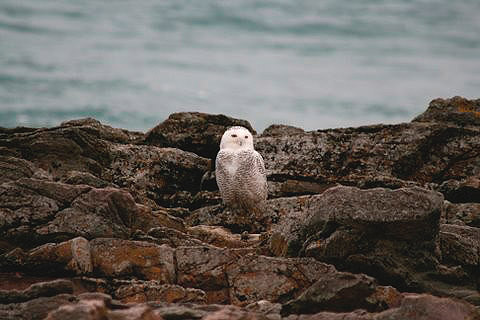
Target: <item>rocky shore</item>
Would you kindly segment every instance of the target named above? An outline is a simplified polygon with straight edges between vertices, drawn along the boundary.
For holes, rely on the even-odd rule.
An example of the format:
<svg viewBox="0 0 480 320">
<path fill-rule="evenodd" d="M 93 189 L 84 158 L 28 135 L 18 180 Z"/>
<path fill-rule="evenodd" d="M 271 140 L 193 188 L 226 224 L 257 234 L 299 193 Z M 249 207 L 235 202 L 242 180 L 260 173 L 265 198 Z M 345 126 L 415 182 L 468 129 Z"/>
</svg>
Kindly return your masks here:
<svg viewBox="0 0 480 320">
<path fill-rule="evenodd" d="M 72 120 L 52 128 L 0 128 L 0 319 L 354 319 L 480 319 L 480 101 L 455 98 L 433 100 L 426 111 L 408 123 L 310 131 L 274 124 L 255 137 L 256 148 L 264 157 L 268 175 L 269 197 L 266 209 L 259 217 L 223 208 L 215 181 L 213 165 L 222 133 L 228 126 L 241 125 L 255 132 L 247 121 L 224 116 L 198 113 L 176 113 L 145 134 L 109 127 L 93 119 Z"/>
</svg>

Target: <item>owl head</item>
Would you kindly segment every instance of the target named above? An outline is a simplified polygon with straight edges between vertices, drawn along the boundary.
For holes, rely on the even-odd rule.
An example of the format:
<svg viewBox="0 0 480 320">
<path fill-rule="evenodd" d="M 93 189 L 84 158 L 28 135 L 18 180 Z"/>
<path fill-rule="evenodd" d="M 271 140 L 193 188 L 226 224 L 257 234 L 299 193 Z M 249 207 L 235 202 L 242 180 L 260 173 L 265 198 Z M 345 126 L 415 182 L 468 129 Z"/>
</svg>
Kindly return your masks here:
<svg viewBox="0 0 480 320">
<path fill-rule="evenodd" d="M 239 126 L 235 126 L 227 129 L 224 133 L 221 139 L 220 145 L 220 149 L 229 149 L 238 150 L 242 149 L 253 150 L 254 148 L 253 141 L 253 137 L 249 130 L 244 127 Z"/>
</svg>

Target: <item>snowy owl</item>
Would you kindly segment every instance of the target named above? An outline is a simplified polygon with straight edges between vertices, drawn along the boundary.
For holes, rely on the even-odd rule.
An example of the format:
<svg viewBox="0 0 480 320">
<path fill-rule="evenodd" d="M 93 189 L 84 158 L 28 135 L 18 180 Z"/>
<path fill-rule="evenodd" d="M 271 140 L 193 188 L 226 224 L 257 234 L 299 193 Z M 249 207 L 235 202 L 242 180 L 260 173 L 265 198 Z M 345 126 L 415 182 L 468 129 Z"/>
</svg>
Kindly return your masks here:
<svg viewBox="0 0 480 320">
<path fill-rule="evenodd" d="M 254 148 L 252 135 L 248 129 L 240 126 L 235 126 L 226 130 L 221 138 L 220 149 L 216 158 L 216 179 L 224 204 L 230 207 L 242 209 L 248 212 L 257 212 L 262 209 L 263 204 L 267 198 L 267 183 L 264 162 L 262 157 Z"/>
</svg>

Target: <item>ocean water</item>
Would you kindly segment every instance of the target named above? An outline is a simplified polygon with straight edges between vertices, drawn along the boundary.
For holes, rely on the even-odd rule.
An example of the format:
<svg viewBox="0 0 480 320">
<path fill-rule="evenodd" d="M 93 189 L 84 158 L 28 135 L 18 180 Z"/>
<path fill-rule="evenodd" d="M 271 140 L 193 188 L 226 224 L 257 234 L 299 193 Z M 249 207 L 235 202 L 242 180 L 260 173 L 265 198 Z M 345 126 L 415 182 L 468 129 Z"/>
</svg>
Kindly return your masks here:
<svg viewBox="0 0 480 320">
<path fill-rule="evenodd" d="M 54 126 L 67 119 L 93 117 L 112 126 L 145 131 L 162 121 L 171 113 L 181 111 L 220 113 L 249 120 L 259 132 L 272 123 L 290 124 L 310 130 L 314 129 L 409 121 L 424 110 L 432 98 L 459 95 L 469 98 L 480 98 L 480 0 L 366 0 L 358 1 L 336 0 L 276 1 L 242 0 L 215 1 L 211 0 L 120 1 L 72 0 L 1 0 L 0 5 L 0 126 Z"/>
</svg>

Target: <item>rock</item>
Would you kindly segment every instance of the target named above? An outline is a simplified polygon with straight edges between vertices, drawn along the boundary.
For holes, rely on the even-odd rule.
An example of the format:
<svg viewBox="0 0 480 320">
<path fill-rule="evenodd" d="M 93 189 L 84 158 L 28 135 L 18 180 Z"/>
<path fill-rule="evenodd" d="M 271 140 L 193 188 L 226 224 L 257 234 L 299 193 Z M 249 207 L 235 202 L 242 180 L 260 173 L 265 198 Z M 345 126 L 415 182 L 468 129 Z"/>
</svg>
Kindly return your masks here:
<svg viewBox="0 0 480 320">
<path fill-rule="evenodd" d="M 119 310 L 113 310 L 108 313 L 107 319 L 116 320 L 161 320 L 165 319 L 161 317 L 160 314 L 147 305 L 137 305 L 131 307 L 127 309 Z"/>
<path fill-rule="evenodd" d="M 298 297 L 305 289 L 309 287 L 316 281 L 320 279 L 325 279 L 323 275 L 328 275 L 328 277 L 336 278 L 340 275 L 333 266 L 321 263 L 309 258 L 288 259 L 251 255 L 242 256 L 233 264 L 228 265 L 226 269 L 230 291 L 231 303 L 243 306 L 261 300 L 265 300 L 283 303 L 291 299 Z"/>
<path fill-rule="evenodd" d="M 279 125 L 273 124 L 268 127 L 262 132 L 262 136 L 272 136 L 289 135 L 302 134 L 306 132 L 302 129 L 297 127 L 286 125 Z"/>
<path fill-rule="evenodd" d="M 73 170 L 90 173 L 100 178 L 104 172 L 104 167 L 110 162 L 109 145 L 113 143 L 131 143 L 137 140 L 142 134 L 129 132 L 125 130 L 110 128 L 93 119 L 84 119 L 65 122 L 59 127 L 38 129 L 34 130 L 9 132 L 0 136 L 0 145 L 7 148 L 22 158 L 30 161 L 40 168 L 52 174 L 54 178 L 60 178 L 68 172 Z"/>
<path fill-rule="evenodd" d="M 20 270 L 42 272 L 48 274 L 54 274 L 60 271 L 62 272 L 67 271 L 79 275 L 90 274 L 93 270 L 89 241 L 83 238 L 79 237 L 59 244 L 50 243 L 43 245 L 26 252 L 19 249 L 13 250 L 2 257 L 6 268 L 14 270 Z"/>
<path fill-rule="evenodd" d="M 445 262 L 449 262 L 458 263 L 465 266 L 480 266 L 480 228 L 442 224 L 440 230 L 440 239 L 442 255 Z"/>
<path fill-rule="evenodd" d="M 224 306 L 223 308 L 217 311 L 213 312 L 209 314 L 202 319 L 209 320 L 220 320 L 224 319 L 241 320 L 268 320 L 269 318 L 262 314 L 249 312 L 233 306 Z"/>
<path fill-rule="evenodd" d="M 104 180 L 99 178 L 92 174 L 87 172 L 83 172 L 72 170 L 65 174 L 60 181 L 64 183 L 76 185 L 88 185 L 96 188 L 115 187 L 115 185 L 108 182 Z"/>
<path fill-rule="evenodd" d="M 455 180 L 451 179 L 443 182 L 438 188 L 438 191 L 442 192 L 447 200 L 454 203 L 464 203 L 473 202 L 480 203 L 480 174 L 475 177 L 470 177 L 465 179 L 459 180 Z"/>
<path fill-rule="evenodd" d="M 160 206 L 166 207 L 189 206 L 194 194 L 200 190 L 202 176 L 210 167 L 210 160 L 204 158 L 192 153 L 172 148 L 160 148 L 152 146 L 121 145 L 117 144 L 110 147 L 110 154 L 112 158 L 110 174 L 112 178 L 112 182 L 123 188 L 127 188 L 132 194 L 137 202 L 156 208 Z M 182 192 L 187 194 L 187 201 L 183 202 L 176 199 L 177 194 Z"/>
<path fill-rule="evenodd" d="M 90 239 L 98 237 L 109 237 L 128 238 L 134 219 L 136 218 L 137 208 L 133 198 L 127 191 L 111 188 L 93 189 L 77 198 L 72 202 L 70 207 L 63 210 L 57 213 L 54 219 L 44 226 L 37 229 L 37 233 L 51 236 L 57 234 L 66 235 L 81 236 Z"/>
<path fill-rule="evenodd" d="M 111 188 L 98 189 L 83 185 L 72 185 L 30 178 L 22 178 L 18 180 L 6 183 L 0 185 L 0 194 L 2 198 L 0 205 L 0 228 L 4 233 L 3 239 L 13 244 L 20 244 L 24 247 L 31 247 L 50 241 L 60 241 L 79 236 L 89 239 L 96 237 L 114 237 L 124 238 L 128 237 L 132 223 L 136 215 L 137 207 L 133 198 L 127 191 Z"/>
<path fill-rule="evenodd" d="M 114 294 L 114 297 L 124 303 L 141 303 L 149 301 L 161 301 L 171 303 L 189 303 L 204 304 L 206 301 L 205 294 L 202 290 L 190 288 L 184 288 L 178 285 L 164 284 L 158 281 L 152 280 L 148 281 L 134 280 L 119 280 L 114 284 L 119 285 Z"/>
<path fill-rule="evenodd" d="M 228 303 L 230 299 L 228 290 L 229 285 L 225 269 L 227 265 L 237 260 L 240 256 L 249 251 L 231 250 L 202 246 L 197 247 L 180 247 L 176 249 L 177 277 L 177 283 L 183 287 L 200 288 L 205 291 L 206 295 L 207 303 Z"/>
<path fill-rule="evenodd" d="M 221 137 L 227 128 L 233 126 L 242 126 L 247 128 L 253 134 L 257 134 L 247 121 L 231 118 L 224 115 L 214 115 L 196 112 L 180 112 L 171 114 L 168 119 L 146 133 L 144 143 L 151 145 L 162 147 L 173 147 L 188 151 L 193 152 L 205 158 L 214 159 L 219 149 L 219 145 Z"/>
<path fill-rule="evenodd" d="M 0 319 L 19 320 L 27 319 L 36 320 L 42 320 L 46 318 L 49 312 L 63 306 L 70 305 L 76 302 L 78 300 L 72 294 L 60 294 L 50 297 L 41 297 L 31 300 L 25 302 L 8 304 L 0 304 Z"/>
<path fill-rule="evenodd" d="M 480 228 L 480 203 L 473 203 L 453 204 L 447 201 L 445 205 L 444 221 L 442 222 L 449 224 L 465 225 Z"/>
<path fill-rule="evenodd" d="M 295 256 L 304 253 L 319 260 L 336 265 L 339 269 L 354 272 L 363 272 L 378 279 L 382 284 L 391 285 L 403 290 L 419 290 L 419 281 L 415 275 L 421 270 L 435 270 L 439 256 L 436 241 L 438 233 L 440 213 L 443 205 L 443 198 L 441 194 L 416 187 L 393 190 L 378 188 L 363 190 L 353 187 L 340 186 L 329 189 L 320 195 L 300 197 L 297 208 L 281 216 L 279 222 L 272 228 L 270 242 L 271 251 L 277 254 Z"/>
<path fill-rule="evenodd" d="M 318 280 L 300 295 L 300 296 L 284 305 L 282 309 L 282 314 L 287 314 L 314 313 L 325 310 L 342 312 L 343 311 L 352 311 L 356 309 L 371 309 L 374 307 L 367 298 L 374 293 L 375 287 L 375 279 L 364 275 L 356 275 L 349 273 L 336 273 L 333 278 L 331 273 L 321 273 Z"/>
<path fill-rule="evenodd" d="M 445 298 L 441 298 L 423 294 L 424 295 L 408 295 L 404 298 L 400 307 L 387 310 L 379 314 L 375 315 L 374 320 L 395 320 L 406 319 L 425 320 L 436 319 L 440 320 L 463 319 L 480 319 L 480 313 L 478 309 L 464 302 Z"/>
<path fill-rule="evenodd" d="M 87 320 L 101 320 L 105 319 L 107 312 L 108 312 L 104 302 L 100 300 L 85 300 L 73 305 L 65 305 L 61 306 L 57 309 L 49 313 L 45 319 L 48 320 L 72 319 Z"/>
<path fill-rule="evenodd" d="M 13 181 L 19 180 L 21 178 L 28 178 L 32 177 L 36 170 L 38 170 L 32 163 L 26 160 L 14 157 L 8 156 L 0 156 L 0 183 L 8 182 Z"/>
<path fill-rule="evenodd" d="M 175 282 L 176 276 L 174 261 L 174 250 L 166 245 L 157 245 L 141 241 L 132 241 L 108 238 L 98 238 L 90 241 L 91 252 L 94 271 L 95 273 L 109 277 L 137 276 L 141 279 L 152 280 L 156 280 L 166 284 L 170 284 Z"/>
<path fill-rule="evenodd" d="M 203 242 L 183 232 L 174 229 L 163 227 L 157 227 L 149 230 L 146 235 L 144 234 L 135 234 L 134 237 L 137 240 L 142 240 L 156 243 L 157 244 L 164 244 L 168 245 L 173 248 L 184 246 L 200 246 L 205 245 Z"/>
<path fill-rule="evenodd" d="M 480 125 L 480 99 L 474 100 L 470 100 L 457 96 L 450 99 L 436 99 L 431 101 L 427 110 L 412 121 L 417 122 L 433 122 L 458 125 L 460 126 L 475 125 Z"/>
<path fill-rule="evenodd" d="M 60 280 L 56 280 L 47 282 L 41 282 L 33 284 L 26 289 L 20 291 L 18 290 L 0 290 L 0 304 L 6 304 L 23 302 L 37 298 L 42 297 L 49 297 L 64 293 L 70 294 L 73 293 L 73 285 L 71 281 L 59 279 Z"/>
<path fill-rule="evenodd" d="M 218 247 L 223 248 L 237 248 L 250 247 L 259 244 L 260 240 L 259 234 L 247 234 L 244 240 L 240 234 L 233 234 L 228 230 L 224 228 L 212 226 L 200 225 L 188 228 L 188 233 L 194 236 L 198 239 L 205 243 Z"/>
<path fill-rule="evenodd" d="M 337 183 L 365 188 L 381 187 L 394 188 L 417 186 L 423 186 L 427 183 L 439 184 L 450 179 L 460 180 L 480 174 L 479 152 L 480 142 L 477 138 L 480 134 L 480 127 L 464 127 L 462 122 L 455 122 L 446 127 L 442 122 L 416 122 L 394 125 L 377 125 L 354 128 L 321 130 L 302 133 L 277 130 L 273 136 L 267 132 L 257 138 L 256 149 L 263 156 L 267 170 L 271 197 L 276 197 L 309 194 L 321 191 Z M 451 113 L 445 112 L 446 118 Z"/>
<path fill-rule="evenodd" d="M 181 218 L 176 217 L 169 214 L 171 211 L 166 208 L 162 208 L 158 210 L 152 211 L 149 207 L 141 205 L 137 205 L 137 214 L 135 218 L 134 228 L 141 231 L 147 232 L 153 228 L 164 228 L 173 229 L 184 233 L 186 230 L 184 222 Z"/>
</svg>

